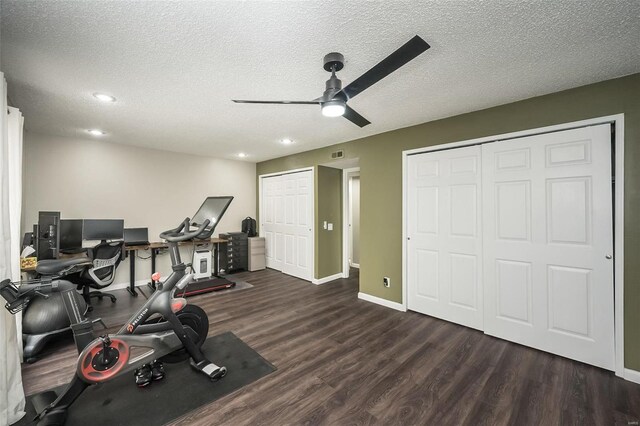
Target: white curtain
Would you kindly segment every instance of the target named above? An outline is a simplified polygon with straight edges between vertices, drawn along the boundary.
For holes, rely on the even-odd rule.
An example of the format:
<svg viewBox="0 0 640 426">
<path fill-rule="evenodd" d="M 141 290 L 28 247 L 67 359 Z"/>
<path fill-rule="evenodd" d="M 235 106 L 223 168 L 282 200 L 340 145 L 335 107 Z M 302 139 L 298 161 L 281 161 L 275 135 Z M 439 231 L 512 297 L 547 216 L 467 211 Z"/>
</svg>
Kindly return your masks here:
<svg viewBox="0 0 640 426">
<path fill-rule="evenodd" d="M 19 280 L 20 276 L 19 262 L 20 248 L 20 229 L 22 186 L 21 182 L 22 154 L 22 116 L 16 108 L 7 109 L 6 84 L 3 73 L 0 73 L 0 151 L 0 280 L 6 279 Z M 0 425 L 12 424 L 24 416 L 25 399 L 22 384 L 20 358 L 20 343 L 16 319 L 4 307 L 4 301 L 0 301 Z"/>
<path fill-rule="evenodd" d="M 21 228 L 22 200 L 22 164 L 23 142 L 23 133 L 24 119 L 19 109 L 8 106 L 8 144 L 9 172 L 9 181 L 13 190 L 9 191 L 11 242 L 11 252 L 13 257 L 15 253 L 20 253 L 22 248 Z M 22 311 L 14 316 L 16 323 L 17 329 L 19 356 L 21 360 L 23 355 L 22 326 Z M 11 279 L 15 281 L 20 279 L 21 275 L 19 262 L 11 261 Z"/>
</svg>

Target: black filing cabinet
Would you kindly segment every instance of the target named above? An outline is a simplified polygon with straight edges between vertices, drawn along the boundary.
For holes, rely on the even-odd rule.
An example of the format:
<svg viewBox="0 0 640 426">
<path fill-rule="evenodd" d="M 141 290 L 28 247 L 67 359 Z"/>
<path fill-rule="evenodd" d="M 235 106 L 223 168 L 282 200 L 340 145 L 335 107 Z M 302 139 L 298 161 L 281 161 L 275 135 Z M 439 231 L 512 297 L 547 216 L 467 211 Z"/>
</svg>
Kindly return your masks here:
<svg viewBox="0 0 640 426">
<path fill-rule="evenodd" d="M 220 244 L 220 249 L 219 268 L 225 269 L 228 273 L 248 269 L 248 236 L 246 233 L 238 232 L 230 232 L 228 233 L 220 234 L 219 237 L 226 240 L 226 243 Z"/>
</svg>

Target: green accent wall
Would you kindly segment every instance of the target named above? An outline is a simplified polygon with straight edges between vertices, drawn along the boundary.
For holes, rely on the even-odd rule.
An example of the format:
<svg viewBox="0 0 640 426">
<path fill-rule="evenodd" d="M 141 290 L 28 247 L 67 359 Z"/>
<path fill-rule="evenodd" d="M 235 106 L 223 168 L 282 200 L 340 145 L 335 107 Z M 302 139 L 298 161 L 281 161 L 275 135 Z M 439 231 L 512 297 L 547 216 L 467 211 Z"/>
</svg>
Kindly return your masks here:
<svg viewBox="0 0 640 426">
<path fill-rule="evenodd" d="M 407 150 L 571 122 L 621 113 L 625 114 L 625 280 L 625 367 L 640 371 L 640 264 L 637 253 L 640 249 L 640 222 L 637 217 L 640 210 L 640 73 L 628 76 L 430 122 L 294 155 L 263 162 L 257 164 L 257 175 L 324 164 L 331 161 L 330 153 L 338 149 L 344 150 L 345 158 L 359 158 L 361 188 L 360 291 L 395 302 L 402 302 L 402 151 Z M 382 276 L 389 276 L 393 282 L 389 289 L 382 285 Z M 336 240 L 333 250 L 340 251 L 342 246 Z M 374 123 L 376 117 L 369 117 Z"/>
<path fill-rule="evenodd" d="M 315 189 L 315 233 L 316 237 L 315 254 L 315 278 L 323 278 L 342 272 L 342 170 L 323 166 L 317 166 L 316 170 Z M 325 230 L 323 226 L 324 221 L 333 224 L 333 231 Z"/>
</svg>

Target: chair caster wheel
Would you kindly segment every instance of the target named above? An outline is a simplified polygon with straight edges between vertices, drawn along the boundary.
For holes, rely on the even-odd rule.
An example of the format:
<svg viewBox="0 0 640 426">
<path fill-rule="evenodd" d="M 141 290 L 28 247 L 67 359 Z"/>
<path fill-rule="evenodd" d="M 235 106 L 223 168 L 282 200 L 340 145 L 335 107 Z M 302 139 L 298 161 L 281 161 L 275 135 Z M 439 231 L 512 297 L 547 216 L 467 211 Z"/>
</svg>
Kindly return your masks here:
<svg viewBox="0 0 640 426">
<path fill-rule="evenodd" d="M 116 303 L 117 299 L 116 297 L 112 297 L 110 298 L 112 303 Z"/>
<path fill-rule="evenodd" d="M 88 306 L 87 309 L 88 312 L 92 312 L 94 308 L 92 307 L 94 306 Z"/>
</svg>

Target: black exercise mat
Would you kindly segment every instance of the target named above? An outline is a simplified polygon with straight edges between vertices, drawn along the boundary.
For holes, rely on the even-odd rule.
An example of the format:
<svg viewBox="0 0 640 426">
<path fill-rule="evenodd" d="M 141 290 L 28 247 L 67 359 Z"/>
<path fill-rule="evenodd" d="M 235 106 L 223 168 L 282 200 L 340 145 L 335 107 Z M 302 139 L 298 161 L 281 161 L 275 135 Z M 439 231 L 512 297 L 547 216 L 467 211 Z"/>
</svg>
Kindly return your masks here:
<svg viewBox="0 0 640 426">
<path fill-rule="evenodd" d="M 228 372 L 224 378 L 216 382 L 212 382 L 203 374 L 192 369 L 188 361 L 173 364 L 165 363 L 166 378 L 141 389 L 135 386 L 133 373 L 125 375 L 105 384 L 89 387 L 70 408 L 66 424 L 70 426 L 159 425 L 165 424 L 201 406 L 209 403 L 273 372 L 277 369 L 231 332 L 227 332 L 207 339 L 202 348 L 207 357 L 217 364 L 227 366 Z M 27 414 L 16 426 L 30 425 L 35 414 L 30 395 L 27 399 Z"/>
</svg>

